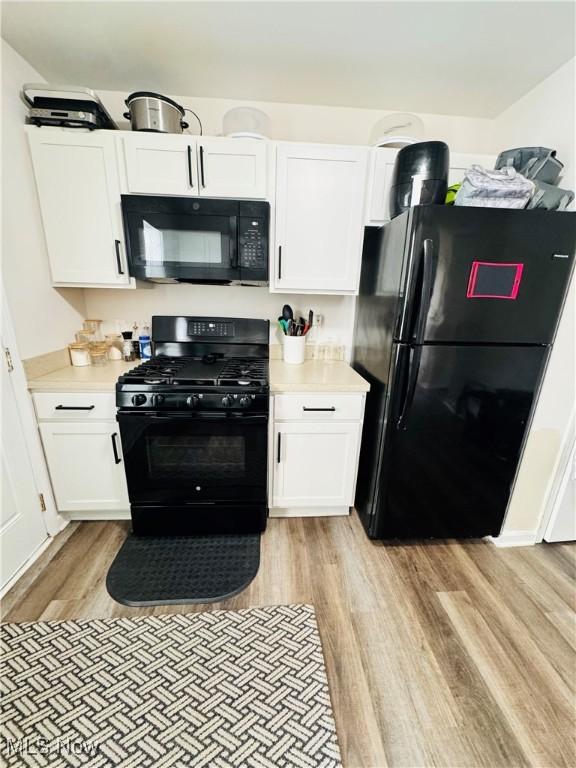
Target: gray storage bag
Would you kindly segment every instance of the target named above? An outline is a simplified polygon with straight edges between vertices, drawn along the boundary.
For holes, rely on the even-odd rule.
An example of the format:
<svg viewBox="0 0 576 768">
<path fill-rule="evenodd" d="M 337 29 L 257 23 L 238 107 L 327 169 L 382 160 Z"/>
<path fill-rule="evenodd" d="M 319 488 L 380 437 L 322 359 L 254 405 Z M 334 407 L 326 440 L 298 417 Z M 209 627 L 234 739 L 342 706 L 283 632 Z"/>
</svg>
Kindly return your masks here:
<svg viewBox="0 0 576 768">
<path fill-rule="evenodd" d="M 536 188 L 532 197 L 527 206 L 528 209 L 541 208 L 539 209 L 565 211 L 574 198 L 574 193 L 569 190 L 562 189 L 558 187 L 538 181 L 535 181 Z"/>
<path fill-rule="evenodd" d="M 454 200 L 454 206 L 509 208 L 520 209 L 525 208 L 535 189 L 535 185 L 533 181 L 527 179 L 512 167 L 507 167 L 501 170 L 487 170 L 478 165 L 473 165 L 465 171 L 464 178 Z"/>
<path fill-rule="evenodd" d="M 548 148 L 540 147 L 521 147 L 501 152 L 496 160 L 495 169 L 499 170 L 509 167 L 513 167 L 526 178 L 548 184 L 555 184 L 558 179 L 563 168 L 563 164 L 556 158 L 556 151 Z"/>
</svg>

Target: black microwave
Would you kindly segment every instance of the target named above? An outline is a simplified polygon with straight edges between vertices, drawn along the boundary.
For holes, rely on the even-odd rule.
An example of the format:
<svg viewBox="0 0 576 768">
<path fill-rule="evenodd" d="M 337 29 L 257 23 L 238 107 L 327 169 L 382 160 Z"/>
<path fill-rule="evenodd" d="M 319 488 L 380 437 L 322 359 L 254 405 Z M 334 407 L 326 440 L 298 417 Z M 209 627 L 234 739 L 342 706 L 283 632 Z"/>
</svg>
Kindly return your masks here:
<svg viewBox="0 0 576 768">
<path fill-rule="evenodd" d="M 138 195 L 122 195 L 122 212 L 130 276 L 138 279 L 161 282 L 190 282 L 197 283 L 268 285 L 269 202 L 259 201 Z"/>
</svg>

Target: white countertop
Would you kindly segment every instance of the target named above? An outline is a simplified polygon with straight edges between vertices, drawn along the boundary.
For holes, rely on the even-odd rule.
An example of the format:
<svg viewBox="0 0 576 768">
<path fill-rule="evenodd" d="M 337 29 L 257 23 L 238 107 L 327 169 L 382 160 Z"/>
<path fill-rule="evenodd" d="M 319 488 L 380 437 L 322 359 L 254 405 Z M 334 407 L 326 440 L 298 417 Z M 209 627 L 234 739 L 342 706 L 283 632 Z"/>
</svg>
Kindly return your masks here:
<svg viewBox="0 0 576 768">
<path fill-rule="evenodd" d="M 69 365 L 28 381 L 28 388 L 32 391 L 56 392 L 63 391 L 96 391 L 113 392 L 118 378 L 122 374 L 134 368 L 139 362 L 114 361 L 101 366 L 93 366 L 77 367 Z"/>
<path fill-rule="evenodd" d="M 365 392 L 369 390 L 369 384 L 344 361 L 324 361 L 309 360 L 300 365 L 291 365 L 278 360 L 270 360 L 270 392 Z M 135 367 L 138 362 L 110 362 L 103 366 L 76 367 L 68 366 L 29 380 L 28 386 L 31 391 L 43 392 L 72 391 L 96 391 L 113 392 L 119 375 Z"/>
<path fill-rule="evenodd" d="M 369 383 L 358 374 L 348 363 L 341 361 L 326 361 L 308 360 L 299 365 L 287 364 L 280 360 L 270 360 L 270 392 L 367 392 L 370 388 Z"/>
</svg>

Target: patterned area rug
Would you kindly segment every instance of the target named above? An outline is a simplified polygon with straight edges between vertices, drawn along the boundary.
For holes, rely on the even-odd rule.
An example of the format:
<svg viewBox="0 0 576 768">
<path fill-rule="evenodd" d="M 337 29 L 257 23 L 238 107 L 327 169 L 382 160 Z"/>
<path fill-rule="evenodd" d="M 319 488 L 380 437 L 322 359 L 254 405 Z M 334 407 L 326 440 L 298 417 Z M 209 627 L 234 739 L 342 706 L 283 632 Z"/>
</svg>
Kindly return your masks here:
<svg viewBox="0 0 576 768">
<path fill-rule="evenodd" d="M 2 625 L 1 703 L 2 751 L 7 766 L 76 766 L 133 768 L 187 766 L 215 768 L 337 768 L 340 758 L 320 639 L 312 606 L 291 605 L 183 615 L 11 624 Z"/>
</svg>

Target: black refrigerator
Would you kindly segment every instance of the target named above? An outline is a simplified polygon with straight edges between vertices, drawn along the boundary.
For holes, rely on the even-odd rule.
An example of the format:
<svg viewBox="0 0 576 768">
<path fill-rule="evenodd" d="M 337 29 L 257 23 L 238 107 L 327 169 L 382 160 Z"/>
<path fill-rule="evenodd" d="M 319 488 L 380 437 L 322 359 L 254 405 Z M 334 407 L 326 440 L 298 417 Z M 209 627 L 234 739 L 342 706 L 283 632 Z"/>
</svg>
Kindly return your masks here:
<svg viewBox="0 0 576 768">
<path fill-rule="evenodd" d="M 570 280 L 576 243 L 576 213 L 419 205 L 379 229 L 366 228 L 354 336 L 353 366 L 372 385 L 367 398 L 355 505 L 369 537 L 381 539 L 476 537 L 500 533 L 525 437 Z"/>
</svg>

